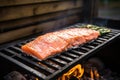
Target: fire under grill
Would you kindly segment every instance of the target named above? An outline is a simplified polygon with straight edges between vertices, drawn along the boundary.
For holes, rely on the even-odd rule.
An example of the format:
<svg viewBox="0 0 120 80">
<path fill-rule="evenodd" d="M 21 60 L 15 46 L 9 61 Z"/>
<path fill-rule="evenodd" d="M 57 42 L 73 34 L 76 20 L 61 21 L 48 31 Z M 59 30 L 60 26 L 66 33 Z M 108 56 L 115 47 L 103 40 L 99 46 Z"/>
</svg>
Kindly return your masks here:
<svg viewBox="0 0 120 80">
<path fill-rule="evenodd" d="M 118 38 L 120 35 L 120 31 L 115 29 L 110 29 L 113 31 L 109 32 L 111 33 L 105 34 L 99 37 L 95 40 L 91 41 L 79 46 L 73 48 L 56 55 L 48 58 L 47 59 L 42 61 L 32 56 L 28 56 L 24 53 L 22 51 L 20 48 L 21 46 L 22 45 L 34 39 L 35 38 L 31 38 L 24 40 L 15 42 L 5 45 L 1 46 L 0 52 L 0 56 L 10 61 L 19 66 L 23 69 L 39 78 L 39 79 L 46 80 L 53 80 L 53 78 L 57 78 L 58 77 L 74 66 L 81 61 L 86 58 L 93 54 L 98 50 L 102 48 L 104 46 Z M 73 26 L 78 26 L 81 24 L 77 24 Z"/>
</svg>

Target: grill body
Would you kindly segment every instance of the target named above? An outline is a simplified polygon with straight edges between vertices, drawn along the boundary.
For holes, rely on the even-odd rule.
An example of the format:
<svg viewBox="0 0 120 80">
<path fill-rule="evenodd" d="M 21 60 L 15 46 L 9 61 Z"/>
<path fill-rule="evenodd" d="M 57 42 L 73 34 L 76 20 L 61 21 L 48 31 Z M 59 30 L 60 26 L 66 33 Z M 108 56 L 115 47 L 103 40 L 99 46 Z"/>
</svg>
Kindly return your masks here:
<svg viewBox="0 0 120 80">
<path fill-rule="evenodd" d="M 78 63 L 82 62 L 83 61 L 92 55 L 96 53 L 96 52 L 116 39 L 119 38 L 120 34 L 120 31 L 115 29 L 110 29 L 113 30 L 109 33 L 99 37 L 95 40 L 91 41 L 79 46 L 75 47 L 72 48 L 66 51 L 61 53 L 48 58 L 47 59 L 42 61 L 32 56 L 28 56 L 24 54 L 20 48 L 21 46 L 22 45 L 34 39 L 36 36 L 31 37 L 33 38 L 29 38 L 21 40 L 8 44 L 1 46 L 0 53 L 0 57 L 4 58 L 9 61 L 13 63 L 21 68 L 27 72 L 32 74 L 40 79 L 45 80 L 51 80 L 58 77 L 68 70 L 74 66 Z M 82 25 L 79 23 L 71 26 L 69 27 L 76 27 Z"/>
</svg>

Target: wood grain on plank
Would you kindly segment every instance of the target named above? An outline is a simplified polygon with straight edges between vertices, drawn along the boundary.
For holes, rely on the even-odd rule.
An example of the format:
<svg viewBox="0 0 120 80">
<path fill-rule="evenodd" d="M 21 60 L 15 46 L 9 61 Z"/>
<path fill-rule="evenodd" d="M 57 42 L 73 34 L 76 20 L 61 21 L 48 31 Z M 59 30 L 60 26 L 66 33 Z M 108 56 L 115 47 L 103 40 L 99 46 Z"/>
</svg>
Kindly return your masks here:
<svg viewBox="0 0 120 80">
<path fill-rule="evenodd" d="M 7 6 L 22 5 L 29 4 L 37 3 L 50 2 L 57 1 L 61 1 L 59 0 L 0 0 L 0 7 Z"/>
<path fill-rule="evenodd" d="M 15 20 L 5 21 L 0 23 L 0 32 L 3 32 L 7 30 L 12 30 L 12 29 L 21 27 L 21 26 L 33 23 L 38 22 L 47 21 L 47 20 L 59 18 L 71 15 L 72 17 L 72 15 L 76 15 L 81 13 L 81 9 L 79 8 L 74 8 L 76 9 L 67 10 L 54 13 L 42 15 L 30 17 L 22 19 Z"/>
<path fill-rule="evenodd" d="M 13 7 L 15 6 L 11 7 L 1 7 L 0 10 L 0 21 L 12 20 L 22 18 L 33 16 L 44 14 L 49 13 L 60 11 L 65 10 L 69 10 L 70 9 L 82 7 L 82 5 L 81 0 L 73 1 L 69 0 L 71 1 L 54 2 L 52 3 L 36 4 L 33 4 L 20 6 Z"/>
</svg>

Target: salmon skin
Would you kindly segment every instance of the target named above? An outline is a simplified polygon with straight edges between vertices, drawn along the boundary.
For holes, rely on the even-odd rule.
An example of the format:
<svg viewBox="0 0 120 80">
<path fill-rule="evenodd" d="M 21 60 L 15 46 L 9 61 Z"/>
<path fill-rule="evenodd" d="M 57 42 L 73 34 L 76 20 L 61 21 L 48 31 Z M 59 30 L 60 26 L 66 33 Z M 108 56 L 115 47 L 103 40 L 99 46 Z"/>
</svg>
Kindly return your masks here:
<svg viewBox="0 0 120 80">
<path fill-rule="evenodd" d="M 89 41 L 97 38 L 100 34 L 98 31 L 93 30 L 85 28 L 68 28 L 70 29 L 66 29 L 53 32 L 47 33 L 43 35 L 39 36 L 32 41 L 25 44 L 21 46 L 22 51 L 26 53 L 27 54 L 32 55 L 40 59 L 40 60 L 44 60 L 50 56 L 54 55 L 63 51 L 67 50 L 67 49 L 77 45 L 80 45 Z"/>
</svg>

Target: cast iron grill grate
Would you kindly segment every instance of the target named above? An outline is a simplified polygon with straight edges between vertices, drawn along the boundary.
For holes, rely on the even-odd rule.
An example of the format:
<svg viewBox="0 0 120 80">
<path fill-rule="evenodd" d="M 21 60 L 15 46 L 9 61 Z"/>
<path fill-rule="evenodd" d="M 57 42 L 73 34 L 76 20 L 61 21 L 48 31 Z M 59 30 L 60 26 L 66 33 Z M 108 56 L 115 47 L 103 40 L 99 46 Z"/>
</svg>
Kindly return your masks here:
<svg viewBox="0 0 120 80">
<path fill-rule="evenodd" d="M 109 33 L 102 36 L 101 36 L 95 40 L 88 42 L 87 43 L 73 48 L 61 53 L 54 56 L 50 57 L 47 59 L 42 61 L 38 59 L 37 58 L 32 56 L 28 56 L 24 53 L 22 51 L 20 48 L 21 46 L 22 45 L 34 39 L 34 38 L 29 39 L 25 40 L 15 43 L 5 46 L 0 49 L 0 56 L 12 62 L 29 72 L 41 79 L 44 80 L 49 80 L 55 78 L 56 78 L 61 75 L 66 71 L 78 63 L 78 61 L 79 61 L 91 55 L 101 48 L 106 45 L 110 42 L 114 40 L 120 36 L 120 32 L 119 30 L 111 29 L 112 31 Z M 77 26 L 80 24 L 75 25 Z"/>
</svg>

